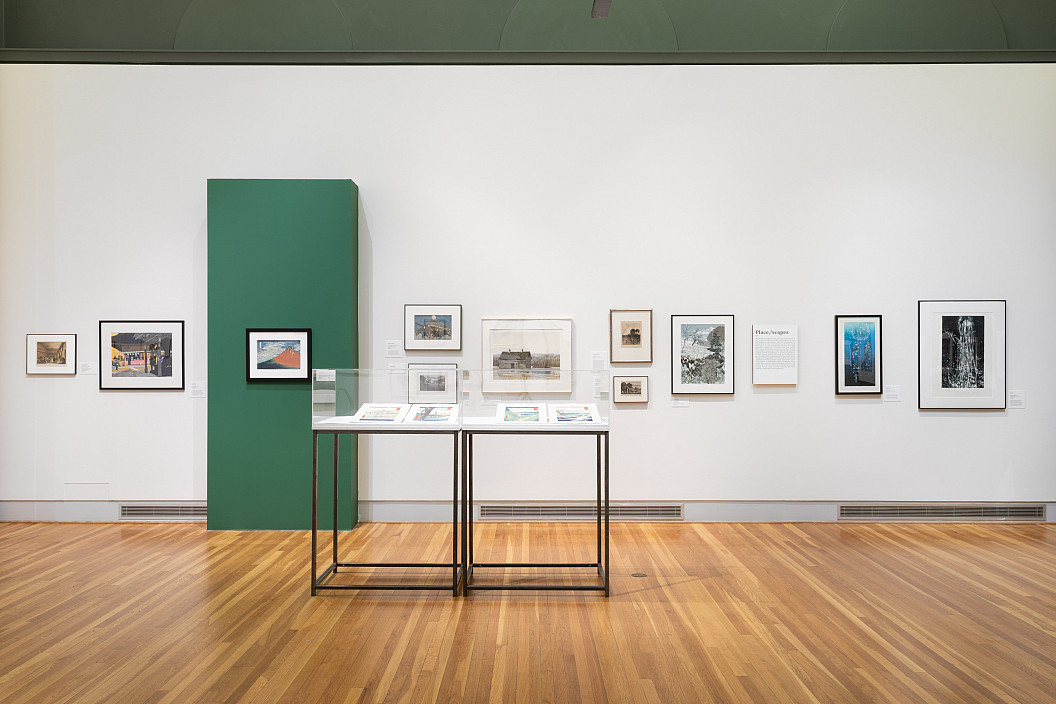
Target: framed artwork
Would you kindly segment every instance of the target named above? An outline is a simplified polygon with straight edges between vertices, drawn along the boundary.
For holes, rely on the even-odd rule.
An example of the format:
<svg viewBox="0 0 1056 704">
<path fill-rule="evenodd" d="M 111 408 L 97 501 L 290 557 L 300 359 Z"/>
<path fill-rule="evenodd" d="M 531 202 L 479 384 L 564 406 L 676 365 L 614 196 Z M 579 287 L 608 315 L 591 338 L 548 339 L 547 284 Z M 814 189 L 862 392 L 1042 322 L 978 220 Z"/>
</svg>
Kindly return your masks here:
<svg viewBox="0 0 1056 704">
<path fill-rule="evenodd" d="M 299 328 L 246 328 L 246 382 L 269 381 L 306 381 L 310 379 L 311 361 L 311 329 Z"/>
<path fill-rule="evenodd" d="M 99 389 L 104 390 L 184 390 L 184 321 L 99 321 Z"/>
<path fill-rule="evenodd" d="M 462 349 L 462 305 L 405 305 L 404 315 L 405 319 L 404 342 L 404 350 L 452 350 L 457 351 Z"/>
<path fill-rule="evenodd" d="M 651 328 L 652 310 L 610 310 L 610 362 L 615 363 L 652 363 L 652 332 Z"/>
<path fill-rule="evenodd" d="M 530 319 L 484 318 L 482 322 L 482 393 L 557 392 L 572 392 L 572 319 Z"/>
<path fill-rule="evenodd" d="M 612 399 L 613 403 L 648 403 L 648 376 L 613 376 L 613 394 Z"/>
<path fill-rule="evenodd" d="M 1006 300 L 920 300 L 918 307 L 918 409 L 1006 409 Z"/>
<path fill-rule="evenodd" d="M 734 315 L 671 315 L 671 348 L 672 394 L 734 393 Z"/>
<path fill-rule="evenodd" d="M 453 404 L 458 402 L 457 391 L 458 379 L 457 364 L 441 364 L 409 363 L 407 367 L 408 371 L 408 402 L 413 404 L 418 403 Z"/>
<path fill-rule="evenodd" d="M 836 395 L 882 394 L 883 376 L 882 333 L 882 315 L 835 315 L 835 391 Z"/>
<path fill-rule="evenodd" d="M 26 347 L 26 375 L 37 375 L 76 374 L 76 334 L 27 334 Z"/>
</svg>

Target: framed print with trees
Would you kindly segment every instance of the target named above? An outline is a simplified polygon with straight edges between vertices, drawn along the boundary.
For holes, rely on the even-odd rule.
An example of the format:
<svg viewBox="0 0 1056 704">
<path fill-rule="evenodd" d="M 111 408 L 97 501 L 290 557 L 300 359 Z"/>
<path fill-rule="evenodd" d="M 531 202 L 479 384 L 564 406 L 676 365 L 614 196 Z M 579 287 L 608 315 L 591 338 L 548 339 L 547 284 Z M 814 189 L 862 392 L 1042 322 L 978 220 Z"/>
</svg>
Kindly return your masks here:
<svg viewBox="0 0 1056 704">
<path fill-rule="evenodd" d="M 672 394 L 734 393 L 734 315 L 671 315 L 671 348 Z"/>
</svg>

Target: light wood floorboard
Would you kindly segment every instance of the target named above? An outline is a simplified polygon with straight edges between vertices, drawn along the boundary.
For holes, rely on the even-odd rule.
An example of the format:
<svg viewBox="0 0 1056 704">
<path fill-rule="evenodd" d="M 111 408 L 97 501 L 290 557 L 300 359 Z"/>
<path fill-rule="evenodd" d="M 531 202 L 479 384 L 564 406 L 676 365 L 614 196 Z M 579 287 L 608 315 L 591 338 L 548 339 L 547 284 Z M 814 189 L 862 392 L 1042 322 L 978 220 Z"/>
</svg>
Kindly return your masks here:
<svg viewBox="0 0 1056 704">
<path fill-rule="evenodd" d="M 612 596 L 562 592 L 475 592 L 465 600 L 449 592 L 309 592 L 309 532 L 207 532 L 201 524 L 108 524 L 0 523 L 0 701 L 5 704 L 242 702 L 249 703 L 608 702 L 628 703 L 893 702 L 899 703 L 1056 702 L 1056 524 L 614 524 L 612 528 Z M 477 523 L 477 561 L 590 561 L 594 551 L 593 523 Z M 341 537 L 342 561 L 441 561 L 450 557 L 449 524 L 365 524 Z M 588 570 L 477 570 L 478 582 L 564 584 L 590 574 Z M 357 579 L 450 581 L 447 570 L 390 569 L 357 573 Z M 318 551 L 327 565 L 330 547 L 324 539 Z"/>
</svg>

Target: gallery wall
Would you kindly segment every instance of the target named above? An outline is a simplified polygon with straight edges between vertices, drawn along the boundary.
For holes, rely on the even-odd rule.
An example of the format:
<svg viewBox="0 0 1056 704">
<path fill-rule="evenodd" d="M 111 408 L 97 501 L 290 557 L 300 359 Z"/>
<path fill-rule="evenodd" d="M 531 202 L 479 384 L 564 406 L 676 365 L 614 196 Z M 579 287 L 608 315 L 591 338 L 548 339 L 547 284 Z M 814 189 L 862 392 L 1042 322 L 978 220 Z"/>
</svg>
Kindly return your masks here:
<svg viewBox="0 0 1056 704">
<path fill-rule="evenodd" d="M 576 367 L 590 367 L 592 351 L 607 351 L 609 308 L 652 308 L 654 317 L 652 365 L 620 365 L 619 371 L 650 376 L 651 403 L 612 410 L 612 493 L 614 500 L 730 502 L 901 501 L 1055 501 L 1056 383 L 1043 369 L 1054 339 L 1056 237 L 1056 67 L 1047 65 L 580 67 L 179 67 L 0 65 L 0 348 L 0 516 L 68 501 L 205 500 L 206 401 L 184 392 L 99 393 L 97 375 L 45 379 L 25 376 L 25 333 L 77 332 L 81 358 L 96 355 L 98 319 L 186 319 L 188 381 L 206 380 L 206 180 L 212 178 L 348 178 L 360 185 L 360 364 L 384 367 L 415 361 L 452 361 L 478 366 L 481 317 L 570 317 Z M 982 412 L 917 411 L 917 300 L 1008 299 L 1008 388 L 1025 391 L 1025 409 Z M 533 439 L 479 444 L 477 498 L 492 500 L 585 498 L 592 494 L 592 444 Z M 733 313 L 736 321 L 736 393 L 674 405 L 670 393 L 670 314 Z M 363 442 L 359 498 L 369 508 L 441 505 L 451 491 L 445 442 Z M 883 314 L 886 384 L 901 387 L 901 402 L 834 397 L 833 315 Z M 404 303 L 462 304 L 463 352 L 386 357 L 386 341 L 401 339 Z M 798 324 L 801 361 L 797 386 L 752 386 L 749 342 L 752 323 Z"/>
</svg>

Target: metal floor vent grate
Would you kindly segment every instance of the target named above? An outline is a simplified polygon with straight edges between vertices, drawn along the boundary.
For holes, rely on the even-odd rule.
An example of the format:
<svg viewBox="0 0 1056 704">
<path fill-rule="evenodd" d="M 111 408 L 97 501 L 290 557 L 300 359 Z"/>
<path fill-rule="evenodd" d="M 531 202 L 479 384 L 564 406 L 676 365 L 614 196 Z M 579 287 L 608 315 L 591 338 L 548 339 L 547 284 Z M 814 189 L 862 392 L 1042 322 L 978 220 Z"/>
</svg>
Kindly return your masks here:
<svg viewBox="0 0 1056 704">
<path fill-rule="evenodd" d="M 120 509 L 120 520 L 204 520 L 207 516 L 207 506 L 203 504 L 169 504 L 165 505 L 139 504 L 121 504 Z"/>
<path fill-rule="evenodd" d="M 839 506 L 838 520 L 887 521 L 952 521 L 975 522 L 998 521 L 1033 521 L 1042 522 L 1046 520 L 1044 504 L 848 504 Z"/>
<path fill-rule="evenodd" d="M 595 519 L 597 515 L 597 504 L 480 504 L 478 516 L 482 520 L 506 520 L 510 519 L 527 520 Z M 610 520 L 645 520 L 684 521 L 684 506 L 680 504 L 629 504 L 625 505 L 610 505 Z"/>
</svg>

